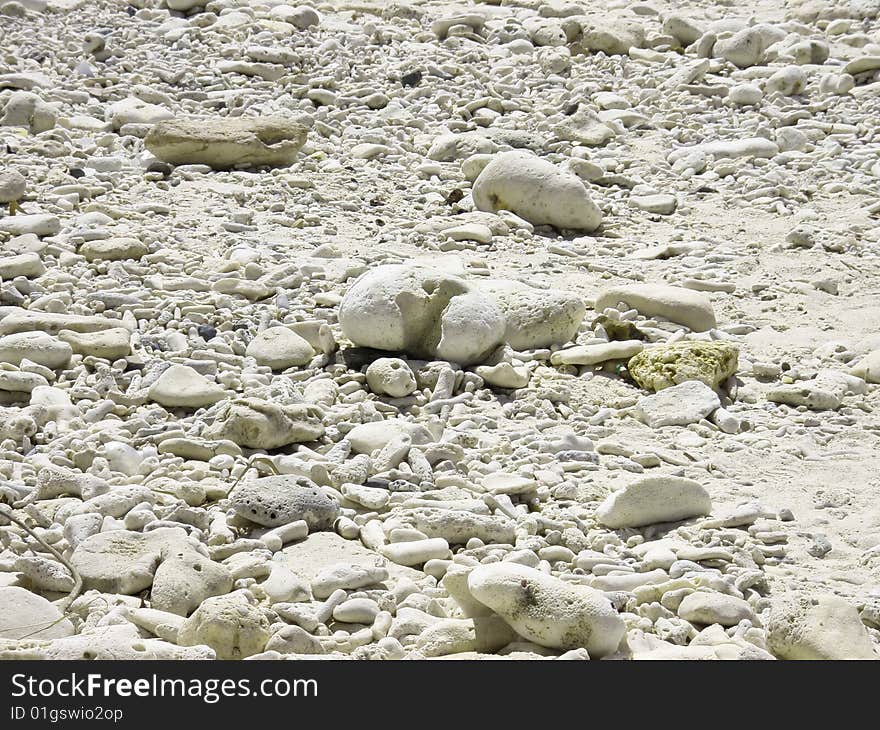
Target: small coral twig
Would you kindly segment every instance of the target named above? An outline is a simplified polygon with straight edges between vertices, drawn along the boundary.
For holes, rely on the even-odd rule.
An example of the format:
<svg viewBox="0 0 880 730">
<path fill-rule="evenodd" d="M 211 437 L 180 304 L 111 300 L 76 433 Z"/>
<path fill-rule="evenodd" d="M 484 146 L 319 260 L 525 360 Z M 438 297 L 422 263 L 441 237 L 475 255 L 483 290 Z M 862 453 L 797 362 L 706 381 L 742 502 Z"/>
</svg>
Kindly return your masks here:
<svg viewBox="0 0 880 730">
<path fill-rule="evenodd" d="M 227 492 L 227 495 L 231 493 L 247 473 L 252 469 L 257 468 L 257 462 L 262 462 L 261 465 L 270 469 L 274 475 L 279 475 L 280 473 L 275 465 L 267 456 L 260 454 L 254 456 L 246 463 L 248 464 Z"/>
<path fill-rule="evenodd" d="M 58 551 L 53 546 L 49 544 L 37 534 L 22 520 L 13 514 L 11 509 L 5 505 L 0 505 L 0 515 L 17 525 L 25 531 L 48 551 L 61 563 L 69 570 L 74 579 L 74 586 L 66 598 L 62 600 L 59 607 L 64 614 L 72 603 L 80 593 L 82 589 L 82 577 L 74 566 Z"/>
<path fill-rule="evenodd" d="M 38 627 L 33 631 L 18 638 L 17 641 L 22 641 L 53 627 L 68 618 L 66 614 L 62 614 L 59 618 L 47 625 L 42 623 L 36 624 L 31 624 L 15 627 L 2 627 L 3 631 L 27 629 L 27 628 Z"/>
</svg>

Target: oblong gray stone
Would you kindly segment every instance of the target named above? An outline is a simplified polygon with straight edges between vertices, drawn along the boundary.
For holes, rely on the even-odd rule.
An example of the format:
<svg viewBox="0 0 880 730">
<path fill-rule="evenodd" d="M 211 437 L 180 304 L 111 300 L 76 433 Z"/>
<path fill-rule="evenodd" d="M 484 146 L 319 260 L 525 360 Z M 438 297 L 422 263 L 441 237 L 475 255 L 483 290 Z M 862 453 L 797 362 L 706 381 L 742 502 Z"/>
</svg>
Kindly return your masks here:
<svg viewBox="0 0 880 730">
<path fill-rule="evenodd" d="M 711 301 L 706 295 L 689 289 L 661 284 L 638 283 L 614 286 L 605 289 L 597 296 L 594 307 L 597 312 L 609 307 L 615 307 L 620 302 L 624 302 L 646 316 L 659 316 L 676 323 L 681 324 L 696 332 L 705 331 L 716 327 L 716 320 Z"/>
<path fill-rule="evenodd" d="M 206 164 L 215 169 L 225 169 L 241 165 L 278 167 L 292 164 L 306 139 L 308 129 L 298 122 L 282 117 L 271 117 L 247 118 L 178 118 L 161 121 L 153 126 L 143 142 L 148 150 L 161 160 L 175 165 L 194 164 Z"/>
<path fill-rule="evenodd" d="M 660 476 L 641 479 L 609 495 L 596 512 L 596 516 L 602 524 L 613 529 L 644 526 L 664 522 L 677 521 L 708 514 L 711 510 L 711 499 L 704 487 L 694 480 L 672 476 Z"/>
<path fill-rule="evenodd" d="M 231 494 L 232 505 L 238 514 L 252 522 L 268 527 L 275 527 L 299 520 L 304 520 L 308 523 L 310 532 L 329 529 L 339 513 L 339 503 L 306 477 L 291 475 L 281 475 L 261 478 L 241 483 Z"/>
</svg>

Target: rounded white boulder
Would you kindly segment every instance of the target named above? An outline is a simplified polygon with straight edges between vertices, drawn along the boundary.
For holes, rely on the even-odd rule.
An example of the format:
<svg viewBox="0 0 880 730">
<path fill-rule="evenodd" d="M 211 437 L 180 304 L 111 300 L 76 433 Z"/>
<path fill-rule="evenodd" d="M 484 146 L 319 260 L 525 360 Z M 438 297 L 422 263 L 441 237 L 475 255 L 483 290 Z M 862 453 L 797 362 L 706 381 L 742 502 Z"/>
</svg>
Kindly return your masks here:
<svg viewBox="0 0 880 730">
<path fill-rule="evenodd" d="M 518 281 L 498 279 L 479 283 L 480 289 L 494 298 L 504 315 L 506 322 L 505 339 L 510 346 L 516 350 L 538 349 L 566 343 L 574 338 L 584 317 L 586 309 L 581 297 L 571 291 L 538 289 Z"/>
<path fill-rule="evenodd" d="M 774 43 L 785 38 L 785 31 L 767 24 L 761 24 L 741 29 L 730 37 L 716 42 L 714 48 L 714 55 L 725 59 L 740 68 L 746 68 L 760 64 L 764 59 L 766 49 Z"/>
<path fill-rule="evenodd" d="M 500 153 L 485 167 L 474 182 L 472 192 L 474 203 L 479 210 L 487 211 L 510 210 L 535 225 L 548 225 L 563 229 L 593 231 L 602 223 L 602 213 L 591 199 L 587 189 L 578 177 L 557 167 L 548 161 L 531 154 L 515 151 Z"/>
<path fill-rule="evenodd" d="M 0 362 L 8 363 L 17 366 L 26 359 L 53 370 L 64 367 L 69 363 L 73 351 L 70 344 L 43 332 L 22 332 L 3 336 L 0 340 Z"/>
<path fill-rule="evenodd" d="M 695 332 L 702 332 L 714 328 L 717 324 L 711 300 L 703 293 L 684 288 L 663 284 L 638 283 L 612 286 L 602 290 L 595 300 L 594 308 L 598 312 L 610 307 L 615 307 L 622 302 L 647 316 L 659 316 L 671 321 L 685 326 Z"/>
<path fill-rule="evenodd" d="M 755 621 L 755 615 L 749 603 L 743 599 L 738 597 L 706 590 L 707 591 L 696 591 L 686 596 L 681 602 L 677 610 L 678 616 L 692 623 L 708 625 L 717 624 L 727 627 L 735 626 L 741 621 L 746 620 Z"/>
<path fill-rule="evenodd" d="M 617 613 L 608 599 L 600 592 L 585 586 L 570 584 L 533 568 L 511 562 L 500 562 L 475 568 L 468 577 L 467 586 L 471 595 L 500 616 L 522 637 L 539 645 L 555 649 L 586 648 L 591 657 L 597 658 L 615 652 L 625 632 L 624 621 Z"/>
<path fill-rule="evenodd" d="M 416 382 L 414 374 L 405 361 L 398 358 L 379 358 L 370 364 L 366 371 L 367 384 L 372 392 L 381 395 L 386 395 L 396 398 L 404 397 L 414 392 L 416 388 Z"/>
<path fill-rule="evenodd" d="M 613 493 L 606 498 L 597 511 L 596 516 L 602 524 L 613 529 L 644 526 L 664 522 L 677 521 L 708 514 L 711 510 L 711 499 L 704 487 L 694 480 L 672 476 L 660 476 L 641 479 Z"/>
<path fill-rule="evenodd" d="M 767 625 L 768 647 L 773 654 L 782 659 L 807 660 L 879 659 L 870 636 L 855 607 L 842 598 L 832 594 L 787 596 L 775 602 L 771 609 L 770 619 Z"/>
<path fill-rule="evenodd" d="M 284 370 L 288 368 L 307 364 L 313 357 L 315 353 L 308 341 L 287 327 L 280 326 L 266 329 L 257 335 L 248 345 L 246 349 L 246 355 L 255 359 L 259 365 L 267 366 L 276 371 Z"/>
<path fill-rule="evenodd" d="M 0 587 L 0 639 L 18 640 L 25 638 L 50 640 L 69 636 L 74 633 L 74 627 L 55 605 L 43 597 L 23 588 L 15 586 Z"/>
<path fill-rule="evenodd" d="M 310 532 L 329 529 L 339 513 L 339 503 L 306 477 L 293 475 L 277 475 L 241 482 L 230 496 L 232 507 L 243 518 L 266 527 L 276 527 L 300 520 L 306 520 Z"/>
<path fill-rule="evenodd" d="M 243 659 L 263 651 L 270 636 L 269 623 L 264 613 L 254 604 L 246 591 L 236 591 L 226 595 L 209 598 L 202 602 L 198 609 L 184 622 L 179 631 L 178 642 L 180 646 L 207 645 L 215 651 L 218 659 Z"/>
<path fill-rule="evenodd" d="M 7 203 L 20 200 L 24 196 L 27 186 L 26 179 L 17 170 L 6 170 L 0 173 L 0 203 Z"/>
<path fill-rule="evenodd" d="M 763 91 L 757 85 L 748 83 L 734 85 L 728 94 L 728 99 L 731 103 L 742 106 L 754 105 L 760 103 L 763 97 Z"/>
<path fill-rule="evenodd" d="M 221 386 L 210 381 L 191 367 L 184 365 L 175 364 L 165 370 L 155 383 L 150 387 L 149 394 L 150 399 L 168 408 L 199 408 L 209 406 L 227 397 Z"/>
<path fill-rule="evenodd" d="M 233 580 L 231 572 L 225 565 L 212 561 L 194 549 L 190 549 L 183 544 L 165 552 L 154 576 L 150 597 L 153 608 L 186 617 L 207 598 L 228 593 L 232 590 Z"/>
<path fill-rule="evenodd" d="M 407 435 L 411 440 L 413 445 L 425 445 L 435 440 L 431 433 L 425 426 L 398 418 L 376 421 L 360 424 L 351 430 L 346 437 L 350 442 L 355 453 L 362 454 L 368 454 L 387 445 L 391 440 L 401 435 Z"/>
<path fill-rule="evenodd" d="M 765 90 L 769 93 L 774 92 L 778 92 L 785 96 L 793 96 L 800 95 L 804 90 L 807 84 L 807 76 L 802 68 L 795 66 L 786 66 L 773 73 L 767 80 L 765 84 Z"/>
<path fill-rule="evenodd" d="M 345 294 L 339 308 L 339 320 L 344 333 L 355 345 L 389 351 L 402 351 L 417 357 L 448 359 L 465 365 L 479 362 L 503 341 L 506 323 L 498 306 L 491 298 L 477 291 L 463 279 L 426 268 L 409 265 L 383 265 L 369 271 L 359 277 Z"/>
<path fill-rule="evenodd" d="M 506 320 L 495 302 L 481 292 L 473 291 L 451 298 L 441 317 L 441 326 L 440 339 L 435 348 L 435 355 L 441 359 L 464 364 L 468 364 L 482 361 L 492 349 L 503 341 L 506 328 Z"/>
</svg>

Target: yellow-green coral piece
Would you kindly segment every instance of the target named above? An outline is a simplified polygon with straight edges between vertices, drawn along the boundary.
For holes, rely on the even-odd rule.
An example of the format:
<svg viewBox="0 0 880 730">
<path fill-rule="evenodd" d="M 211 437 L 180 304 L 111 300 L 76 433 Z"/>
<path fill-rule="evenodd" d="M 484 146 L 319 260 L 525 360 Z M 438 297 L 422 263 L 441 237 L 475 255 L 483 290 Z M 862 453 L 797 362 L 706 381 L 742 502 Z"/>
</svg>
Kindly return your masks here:
<svg viewBox="0 0 880 730">
<path fill-rule="evenodd" d="M 738 364 L 738 348 L 730 343 L 721 341 L 680 341 L 672 344 L 655 346 L 646 349 L 631 358 L 628 364 L 629 373 L 640 386 L 648 390 L 657 391 L 691 380 L 697 380 L 715 388 L 736 372 Z"/>
</svg>

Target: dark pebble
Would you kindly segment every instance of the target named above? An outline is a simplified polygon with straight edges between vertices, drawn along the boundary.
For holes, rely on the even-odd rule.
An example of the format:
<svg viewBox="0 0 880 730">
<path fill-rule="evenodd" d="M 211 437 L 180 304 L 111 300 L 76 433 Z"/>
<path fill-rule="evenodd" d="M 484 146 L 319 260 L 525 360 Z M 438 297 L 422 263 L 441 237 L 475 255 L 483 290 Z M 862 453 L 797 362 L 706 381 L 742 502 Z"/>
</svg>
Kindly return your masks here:
<svg viewBox="0 0 880 730">
<path fill-rule="evenodd" d="M 421 82 L 423 75 L 420 70 L 416 70 L 403 74 L 400 78 L 401 84 L 406 87 L 415 87 Z"/>
</svg>

